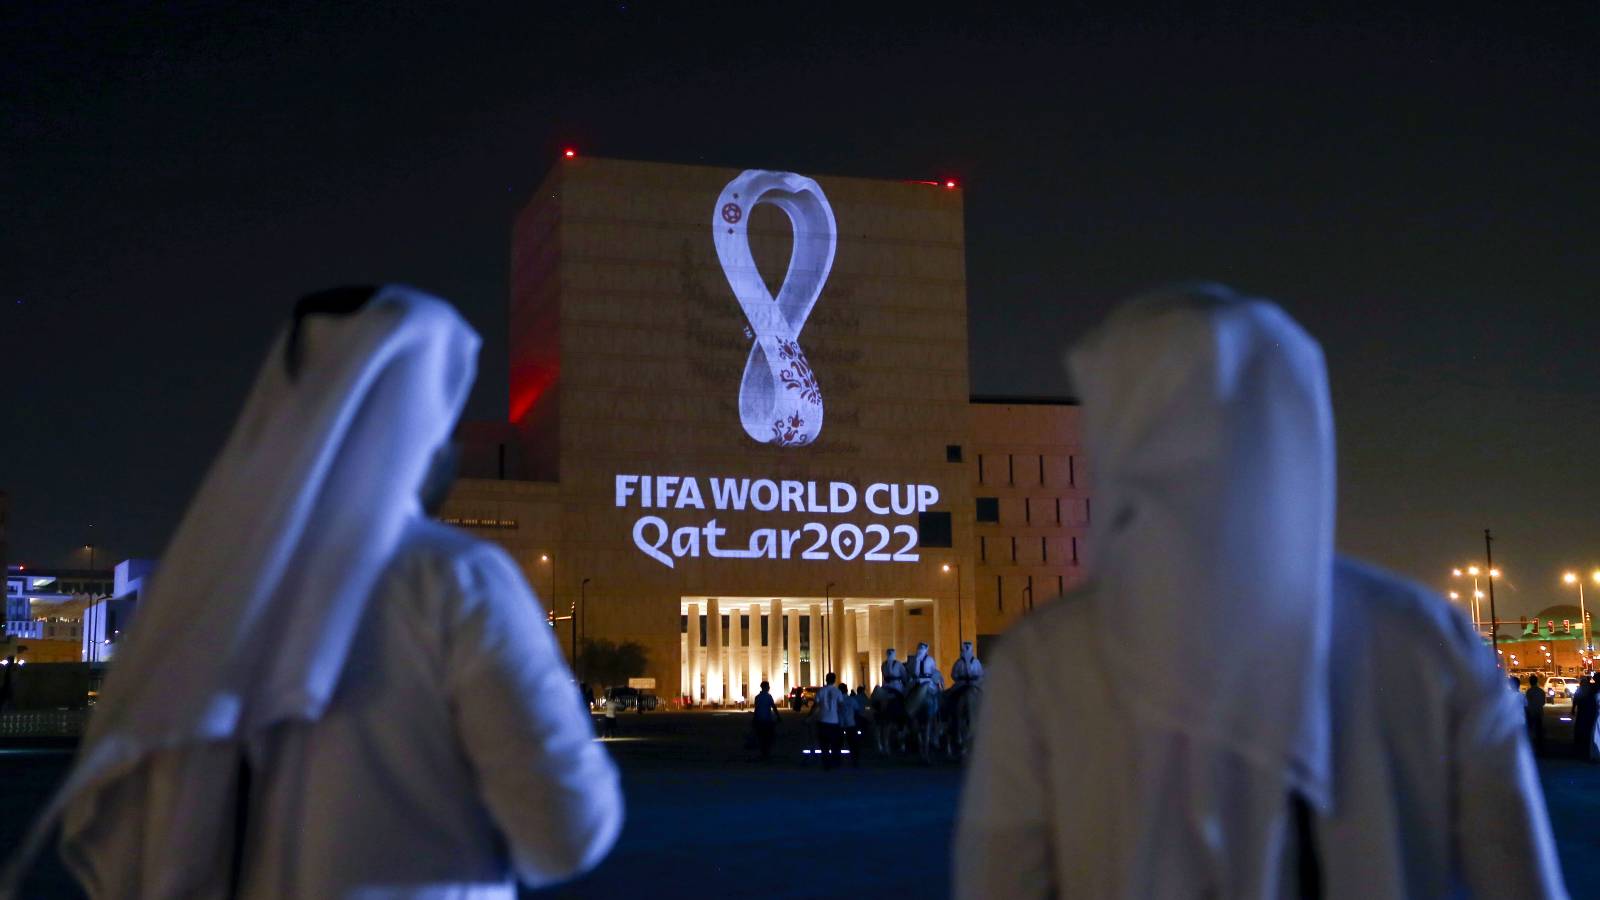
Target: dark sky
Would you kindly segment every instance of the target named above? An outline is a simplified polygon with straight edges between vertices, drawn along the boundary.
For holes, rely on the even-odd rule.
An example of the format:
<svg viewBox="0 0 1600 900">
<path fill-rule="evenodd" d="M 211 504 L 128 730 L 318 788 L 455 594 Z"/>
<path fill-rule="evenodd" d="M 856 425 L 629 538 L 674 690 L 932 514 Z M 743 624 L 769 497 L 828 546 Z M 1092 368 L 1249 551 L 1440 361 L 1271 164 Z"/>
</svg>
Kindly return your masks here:
<svg viewBox="0 0 1600 900">
<path fill-rule="evenodd" d="M 1600 439 L 1600 218 L 1600 5 L 1502 4 L 1486 12 L 1261 14 L 1235 6 L 1136 16 L 1065 6 L 1048 15 L 973 20 L 926 5 L 863 13 L 861 4 L 509 3 L 505 12 L 437 11 L 414 4 L 17 4 L 0 11 L 0 219 L 1 486 L 11 491 L 13 558 L 62 563 L 92 540 L 100 560 L 158 553 L 237 409 L 271 333 L 299 293 L 336 283 L 406 280 L 455 300 L 488 339 L 472 416 L 503 411 L 508 221 L 566 143 L 595 155 L 895 178 L 960 177 L 966 191 L 973 390 L 981 393 L 1068 394 L 1060 353 L 1119 297 L 1166 280 L 1207 276 L 1280 301 L 1324 342 L 1332 372 L 1341 451 L 1341 546 L 1440 587 L 1449 564 L 1482 554 L 1481 528 L 1492 525 L 1509 583 L 1502 616 L 1558 602 L 1561 567 L 1600 565 L 1600 488 L 1592 458 Z"/>
</svg>

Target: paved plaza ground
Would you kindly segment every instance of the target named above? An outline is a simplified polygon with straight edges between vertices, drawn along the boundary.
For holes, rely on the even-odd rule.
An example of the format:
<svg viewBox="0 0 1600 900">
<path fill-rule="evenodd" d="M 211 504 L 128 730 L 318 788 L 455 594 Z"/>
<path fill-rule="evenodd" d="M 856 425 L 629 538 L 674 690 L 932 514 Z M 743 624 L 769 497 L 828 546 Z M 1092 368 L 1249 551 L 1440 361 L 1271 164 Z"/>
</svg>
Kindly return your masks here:
<svg viewBox="0 0 1600 900">
<path fill-rule="evenodd" d="M 783 728 L 774 760 L 758 764 L 742 746 L 749 719 L 745 713 L 651 713 L 623 715 L 621 739 L 605 741 L 623 770 L 629 817 L 618 847 L 593 874 L 562 887 L 524 894 L 531 898 L 686 898 L 755 896 L 785 898 L 909 896 L 930 900 L 948 895 L 948 850 L 960 774 L 955 764 L 922 765 L 865 754 L 861 768 L 824 772 L 803 753 L 804 731 L 792 721 Z M 1570 889 L 1575 898 L 1600 897 L 1600 767 L 1554 758 L 1541 762 L 1541 772 Z M 0 749 L 0 847 L 14 846 L 32 813 L 43 804 L 71 761 L 68 748 Z M 39 866 L 24 897 L 79 896 L 54 859 Z"/>
</svg>

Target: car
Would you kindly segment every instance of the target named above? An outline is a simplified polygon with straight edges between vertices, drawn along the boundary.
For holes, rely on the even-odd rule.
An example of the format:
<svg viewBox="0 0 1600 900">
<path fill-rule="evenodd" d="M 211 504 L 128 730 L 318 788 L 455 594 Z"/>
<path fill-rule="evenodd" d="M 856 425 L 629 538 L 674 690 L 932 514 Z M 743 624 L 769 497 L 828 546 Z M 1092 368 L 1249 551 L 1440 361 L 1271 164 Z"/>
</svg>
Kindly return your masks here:
<svg viewBox="0 0 1600 900">
<path fill-rule="evenodd" d="M 788 696 L 788 704 L 793 711 L 799 712 L 815 704 L 815 699 L 819 688 L 815 686 L 797 686 L 791 690 Z"/>
<path fill-rule="evenodd" d="M 1544 681 L 1547 697 L 1552 700 L 1560 702 L 1571 701 L 1581 683 L 1580 679 L 1570 676 L 1552 676 Z"/>
<path fill-rule="evenodd" d="M 618 686 L 605 689 L 603 707 L 614 704 L 619 712 L 635 708 L 639 703 L 639 692 L 636 688 Z"/>
</svg>

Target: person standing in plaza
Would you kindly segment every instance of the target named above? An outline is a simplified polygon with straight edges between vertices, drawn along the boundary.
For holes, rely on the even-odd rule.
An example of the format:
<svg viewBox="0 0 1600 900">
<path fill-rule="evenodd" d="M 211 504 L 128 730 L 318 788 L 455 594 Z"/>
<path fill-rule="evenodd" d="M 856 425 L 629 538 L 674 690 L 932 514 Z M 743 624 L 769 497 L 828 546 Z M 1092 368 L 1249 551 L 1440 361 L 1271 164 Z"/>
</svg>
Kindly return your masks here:
<svg viewBox="0 0 1600 900">
<path fill-rule="evenodd" d="M 68 779 L 7 876 L 13 878 L 59 817 L 63 860 L 91 897 L 288 897 L 429 896 L 515 897 L 516 883 L 545 886 L 591 868 L 608 852 L 622 827 L 623 805 L 616 768 L 593 736 L 560 650 L 518 563 L 501 548 L 433 520 L 454 480 L 452 430 L 474 378 L 479 338 L 449 304 L 405 287 L 335 289 L 304 297 L 272 347 L 235 427 L 188 508 L 140 605 L 140 631 L 118 653 Z"/>
<path fill-rule="evenodd" d="M 1544 751 L 1544 708 L 1548 698 L 1537 674 L 1529 674 L 1528 685 L 1524 694 L 1525 709 L 1524 713 L 1528 738 L 1536 755 Z"/>
<path fill-rule="evenodd" d="M 1511 694 L 1471 622 L 1433 592 L 1335 554 L 1335 436 L 1325 368 L 1319 346 L 1279 307 L 1212 284 L 1166 290 L 1125 303 L 1068 355 L 1072 381 L 1082 401 L 1082 444 L 1095 469 L 1096 553 L 1084 586 L 1013 625 L 985 680 L 986 699 L 962 791 L 953 852 L 956 898 L 1135 897 L 1472 897 L 1564 898 L 1566 893 L 1535 766 Z M 1183 675 L 1129 702 L 1124 687 L 1146 676 L 1149 659 L 1182 661 Z M 1139 622 L 1139 653 L 1129 653 L 1123 622 Z"/>
<path fill-rule="evenodd" d="M 852 693 L 846 684 L 841 683 L 837 686 L 840 693 L 839 713 L 841 734 L 841 751 L 847 750 L 852 766 L 859 767 L 860 754 L 859 747 L 858 710 Z"/>
<path fill-rule="evenodd" d="M 779 715 L 776 703 L 770 692 L 770 683 L 763 680 L 760 684 L 760 690 L 755 700 L 752 725 L 760 759 L 769 759 L 779 721 Z"/>
<path fill-rule="evenodd" d="M 1572 707 L 1573 734 L 1572 739 L 1574 756 L 1579 759 L 1588 759 L 1596 723 L 1597 704 L 1596 687 L 1589 673 L 1584 673 L 1580 679 L 1579 685 L 1573 696 Z"/>
<path fill-rule="evenodd" d="M 604 714 L 604 737 L 613 738 L 618 737 L 618 709 L 621 704 L 618 696 L 613 692 L 609 692 L 606 700 Z"/>
<path fill-rule="evenodd" d="M 813 716 L 815 720 L 824 769 L 833 769 L 838 765 L 842 739 L 841 718 L 841 704 L 845 701 L 837 686 L 835 673 L 830 672 L 826 674 L 825 684 L 816 694 Z"/>
</svg>

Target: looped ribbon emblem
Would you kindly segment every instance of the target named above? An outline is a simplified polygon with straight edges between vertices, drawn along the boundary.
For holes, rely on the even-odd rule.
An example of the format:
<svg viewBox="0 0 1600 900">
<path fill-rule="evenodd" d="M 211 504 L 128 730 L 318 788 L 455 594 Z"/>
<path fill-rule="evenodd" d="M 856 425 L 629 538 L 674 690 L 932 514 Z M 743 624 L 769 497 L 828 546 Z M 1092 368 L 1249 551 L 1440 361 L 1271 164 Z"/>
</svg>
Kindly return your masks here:
<svg viewBox="0 0 1600 900">
<path fill-rule="evenodd" d="M 723 271 L 748 321 L 753 340 L 740 385 L 739 406 L 742 426 L 755 441 L 782 446 L 804 446 L 818 438 L 823 420 L 823 400 L 815 373 L 797 339 L 829 275 L 836 248 L 836 223 L 830 205 L 816 182 L 799 174 L 748 169 L 728 183 L 717 199 L 712 222 L 715 248 Z M 793 227 L 793 249 L 784 280 L 775 298 L 762 278 L 751 253 L 747 230 L 750 210 L 759 203 L 770 203 L 786 213 Z"/>
</svg>

